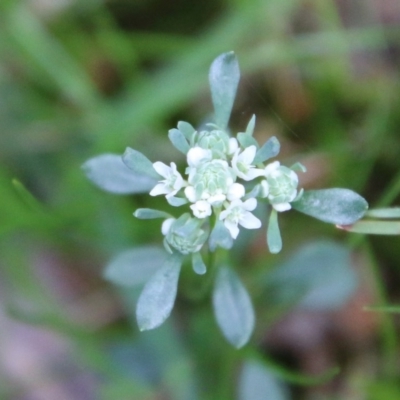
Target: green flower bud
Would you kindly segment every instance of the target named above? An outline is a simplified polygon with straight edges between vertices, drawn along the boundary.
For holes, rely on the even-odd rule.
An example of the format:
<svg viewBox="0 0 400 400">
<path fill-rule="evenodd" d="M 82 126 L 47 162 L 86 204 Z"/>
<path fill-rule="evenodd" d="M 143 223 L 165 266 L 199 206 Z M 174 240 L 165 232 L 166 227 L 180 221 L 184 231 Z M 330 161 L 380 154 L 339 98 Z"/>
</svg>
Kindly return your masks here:
<svg viewBox="0 0 400 400">
<path fill-rule="evenodd" d="M 226 156 L 229 152 L 229 137 L 227 133 L 223 131 L 219 130 L 213 130 L 211 131 L 202 131 L 198 133 L 198 136 L 196 141 L 196 145 L 204 149 L 208 149 L 212 151 L 213 158 L 226 158 Z"/>
<path fill-rule="evenodd" d="M 191 218 L 189 213 L 185 213 L 173 222 L 172 223 L 167 233 L 165 238 L 168 244 L 183 254 L 188 254 L 198 252 L 206 241 L 208 233 L 201 229 L 202 221 L 196 218 Z"/>
</svg>

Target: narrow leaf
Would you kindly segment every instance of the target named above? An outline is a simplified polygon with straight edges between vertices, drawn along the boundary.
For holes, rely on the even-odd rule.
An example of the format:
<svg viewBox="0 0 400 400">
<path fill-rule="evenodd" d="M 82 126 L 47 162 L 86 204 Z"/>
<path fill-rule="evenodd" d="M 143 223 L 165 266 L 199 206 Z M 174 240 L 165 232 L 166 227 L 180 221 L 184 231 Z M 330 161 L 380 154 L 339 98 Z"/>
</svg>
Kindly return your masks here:
<svg viewBox="0 0 400 400">
<path fill-rule="evenodd" d="M 305 191 L 300 200 L 292 203 L 293 208 L 305 214 L 309 215 L 322 221 L 339 225 L 351 225 L 363 216 L 367 210 L 368 204 L 363 197 L 348 189 L 334 188 L 328 189 L 309 191 Z"/>
<path fill-rule="evenodd" d="M 191 140 L 193 135 L 196 131 L 192 125 L 187 122 L 183 121 L 179 121 L 177 125 L 178 128 L 183 134 L 190 143 Z"/>
<path fill-rule="evenodd" d="M 400 305 L 384 305 L 380 306 L 366 306 L 362 309 L 365 311 L 377 312 L 390 313 L 396 313 L 396 314 L 400 313 Z"/>
<path fill-rule="evenodd" d="M 184 154 L 186 154 L 189 150 L 189 145 L 183 133 L 179 130 L 174 128 L 174 129 L 169 130 L 168 136 L 171 142 L 178 150 Z"/>
<path fill-rule="evenodd" d="M 378 235 L 400 235 L 400 221 L 382 221 L 366 220 L 362 220 L 358 221 L 352 225 L 337 225 L 338 228 L 351 232 L 356 233 Z"/>
<path fill-rule="evenodd" d="M 167 257 L 167 253 L 161 248 L 153 246 L 144 246 L 131 249 L 122 252 L 112 259 L 106 267 L 103 275 L 105 279 L 117 285 L 132 286 L 143 284 L 163 265 Z"/>
<path fill-rule="evenodd" d="M 137 322 L 141 331 L 153 329 L 161 325 L 167 319 L 171 312 L 176 298 L 178 281 L 182 262 L 182 255 L 175 253 L 170 255 L 163 265 L 150 279 L 146 284 L 138 300 L 136 311 Z"/>
<path fill-rule="evenodd" d="M 155 170 L 150 160 L 145 156 L 141 153 L 135 150 L 128 147 L 123 155 L 122 159 L 126 166 L 136 173 L 140 175 L 146 175 L 159 181 L 162 178 Z"/>
<path fill-rule="evenodd" d="M 209 81 L 215 113 L 216 124 L 223 130 L 227 127 L 234 101 L 240 76 L 238 61 L 233 51 L 221 55 L 214 60 L 210 68 L 209 75 Z"/>
<path fill-rule="evenodd" d="M 261 163 L 269 159 L 274 157 L 279 154 L 280 148 L 280 144 L 277 138 L 275 137 L 272 137 L 257 151 L 253 164 L 256 164 Z"/>
<path fill-rule="evenodd" d="M 271 212 L 268 226 L 267 231 L 267 241 L 268 247 L 271 253 L 275 254 L 280 252 L 282 248 L 282 242 L 278 221 L 278 212 L 274 209 L 272 209 Z"/>
<path fill-rule="evenodd" d="M 242 148 L 246 148 L 252 145 L 256 146 L 257 150 L 259 147 L 258 143 L 254 138 L 254 137 L 247 134 L 248 133 L 239 132 L 237 135 L 237 139 L 240 144 Z"/>
<path fill-rule="evenodd" d="M 246 132 L 245 133 L 250 136 L 253 136 L 255 125 L 256 119 L 256 115 L 255 117 L 254 113 L 250 120 L 246 128 Z"/>
<path fill-rule="evenodd" d="M 237 348 L 244 346 L 248 341 L 253 331 L 255 319 L 253 307 L 248 293 L 243 285 L 234 271 L 224 266 L 219 268 L 217 275 L 213 293 L 213 307 L 215 316 L 218 324 L 223 334 L 230 343 Z"/>
<path fill-rule="evenodd" d="M 209 240 L 209 247 L 211 251 L 215 251 L 218 246 L 225 249 L 230 249 L 233 245 L 233 240 L 228 229 L 227 229 L 222 221 L 218 220 L 215 225 L 210 235 Z"/>
<path fill-rule="evenodd" d="M 139 219 L 148 219 L 167 218 L 171 218 L 171 215 L 163 211 L 153 209 L 145 208 L 139 208 L 141 209 L 137 209 L 134 213 L 134 216 Z"/>
<path fill-rule="evenodd" d="M 193 253 L 192 258 L 192 264 L 194 272 L 200 275 L 206 274 L 207 268 L 204 262 L 200 253 L 201 252 L 196 252 L 198 253 Z"/>
<path fill-rule="evenodd" d="M 366 212 L 365 217 L 373 218 L 388 219 L 395 219 L 400 218 L 400 207 L 389 207 L 387 208 L 371 209 Z"/>
<path fill-rule="evenodd" d="M 150 191 L 155 185 L 157 181 L 153 178 L 145 174 L 133 171 L 126 166 L 122 160 L 121 155 L 113 154 L 104 154 L 90 159 L 83 164 L 82 168 L 87 178 L 100 188 L 106 191 L 117 194 L 145 193 Z M 157 176 L 158 180 L 161 177 Z"/>
</svg>

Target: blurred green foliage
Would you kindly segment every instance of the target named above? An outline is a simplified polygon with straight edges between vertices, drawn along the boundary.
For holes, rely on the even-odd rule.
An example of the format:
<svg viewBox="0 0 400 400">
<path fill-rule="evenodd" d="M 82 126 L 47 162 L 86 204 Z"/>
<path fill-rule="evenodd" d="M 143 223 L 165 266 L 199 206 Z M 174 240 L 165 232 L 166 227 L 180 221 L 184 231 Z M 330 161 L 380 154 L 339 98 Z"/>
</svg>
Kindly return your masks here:
<svg viewBox="0 0 400 400">
<path fill-rule="evenodd" d="M 332 376 L 328 367 L 317 370 L 304 367 L 305 353 L 296 353 L 295 362 L 268 336 L 269 329 L 287 313 L 291 306 L 275 307 L 267 289 L 268 274 L 303 244 L 325 236 L 356 250 L 357 272 L 374 294 L 365 300 L 383 306 L 398 299 L 400 249 L 395 238 L 372 238 L 367 241 L 299 215 L 283 215 L 281 227 L 285 240 L 285 251 L 277 257 L 266 253 L 264 242 L 252 232 L 244 233 L 233 261 L 254 297 L 258 316 L 257 329 L 251 349 L 238 352 L 223 341 L 211 317 L 207 298 L 197 302 L 192 295 L 201 280 L 185 269 L 173 319 L 156 331 L 139 335 L 133 316 L 138 289 L 114 289 L 101 279 L 102 269 L 117 251 L 159 240 L 159 222 L 134 220 L 131 212 L 139 207 L 163 208 L 156 198 L 114 196 L 95 189 L 85 178 L 79 166 L 86 160 L 100 153 L 122 153 L 127 146 L 139 149 L 153 160 L 167 161 L 179 157 L 167 140 L 167 132 L 180 118 L 199 125 L 212 107 L 208 94 L 207 70 L 212 60 L 222 52 L 234 50 L 239 60 L 243 77 L 235 105 L 232 129 L 243 130 L 253 111 L 258 116 L 260 136 L 278 135 L 288 161 L 300 157 L 310 172 L 306 187 L 344 186 L 360 192 L 372 205 L 389 206 L 399 200 L 400 183 L 399 164 L 400 93 L 399 89 L 400 11 L 395 2 L 243 0 L 185 2 L 111 0 L 69 1 L 9 0 L 0 2 L 0 246 L 1 309 L 14 319 L 56 333 L 68 342 L 74 370 L 90 374 L 84 384 L 91 394 L 71 394 L 72 378 L 62 361 L 59 373 L 44 369 L 73 399 L 231 399 L 244 392 L 235 385 L 241 364 L 247 358 L 263 360 L 267 369 L 259 374 L 272 372 L 283 380 L 296 383 L 292 398 L 312 398 L 314 388 L 298 390 L 296 385 L 315 384 Z M 347 345 L 335 345 L 342 357 L 331 356 L 327 363 L 344 367 L 337 379 L 347 391 L 341 391 L 333 384 L 320 387 L 325 399 L 352 398 L 348 393 L 367 393 L 372 386 L 370 399 L 398 399 L 397 332 L 390 314 L 368 325 L 369 342 L 361 335 L 347 336 Z M 4 362 L 0 379 L 0 397 L 6 399 L 19 399 L 22 393 L 32 393 L 43 377 L 28 379 L 11 371 Z M 6 345 L 12 336 L 11 319 L 1 318 L 0 343 Z M 304 373 L 317 372 L 315 379 L 292 372 L 297 369 Z M 394 6 L 390 13 L 384 3 Z"/>
</svg>

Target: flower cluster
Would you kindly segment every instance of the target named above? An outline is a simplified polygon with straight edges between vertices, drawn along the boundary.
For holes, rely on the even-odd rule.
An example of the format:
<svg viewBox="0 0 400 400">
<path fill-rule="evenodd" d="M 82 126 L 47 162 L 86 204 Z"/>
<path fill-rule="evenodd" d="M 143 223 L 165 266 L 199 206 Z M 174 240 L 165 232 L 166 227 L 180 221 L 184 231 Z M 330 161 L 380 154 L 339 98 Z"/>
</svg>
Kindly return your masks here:
<svg viewBox="0 0 400 400">
<path fill-rule="evenodd" d="M 172 143 L 180 150 L 186 154 L 187 166 L 183 175 L 179 172 L 175 163 L 171 162 L 170 166 L 160 162 L 153 163 L 153 168 L 161 178 L 149 193 L 153 196 L 164 195 L 169 203 L 174 206 L 189 204 L 192 215 L 185 213 L 178 219 L 167 218 L 162 225 L 162 231 L 165 237 L 164 243 L 167 250 L 172 253 L 171 247 L 183 254 L 198 252 L 206 241 L 210 230 L 221 221 L 232 239 L 236 239 L 239 233 L 239 226 L 248 229 L 257 229 L 261 227 L 261 221 L 252 213 L 256 208 L 259 201 L 265 201 L 271 205 L 274 212 L 282 212 L 291 209 L 290 203 L 299 199 L 303 190 L 298 191 L 298 177 L 294 169 L 305 171 L 305 167 L 298 163 L 293 169 L 281 165 L 278 160 L 265 165 L 265 161 L 278 155 L 280 145 L 274 136 L 261 147 L 252 136 L 255 119 L 254 115 L 244 133 L 239 133 L 236 139 L 213 124 L 207 125 L 208 130 L 197 131 L 188 123 L 180 122 L 177 129 L 173 129 L 168 133 Z"/>
</svg>

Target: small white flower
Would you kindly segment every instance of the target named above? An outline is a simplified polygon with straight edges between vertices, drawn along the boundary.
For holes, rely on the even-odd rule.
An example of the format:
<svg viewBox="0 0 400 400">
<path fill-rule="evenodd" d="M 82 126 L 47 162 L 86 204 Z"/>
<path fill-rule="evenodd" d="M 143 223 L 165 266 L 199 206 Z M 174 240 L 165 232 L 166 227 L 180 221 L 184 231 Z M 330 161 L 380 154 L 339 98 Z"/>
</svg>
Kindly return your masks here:
<svg viewBox="0 0 400 400">
<path fill-rule="evenodd" d="M 181 175 L 177 170 L 176 164 L 172 162 L 170 167 L 165 164 L 161 162 L 156 162 L 152 164 L 154 168 L 158 174 L 166 179 L 160 181 L 150 192 L 150 196 L 155 196 L 165 194 L 167 198 L 175 195 L 184 185 L 184 181 Z"/>
<path fill-rule="evenodd" d="M 262 180 L 260 184 L 261 189 L 260 190 L 260 196 L 263 198 L 268 197 L 269 193 L 269 186 L 267 180 Z"/>
<path fill-rule="evenodd" d="M 200 219 L 206 218 L 212 214 L 212 209 L 210 203 L 204 200 L 199 200 L 194 204 L 190 206 L 193 212 L 194 216 Z"/>
<path fill-rule="evenodd" d="M 250 198 L 244 202 L 240 200 L 236 200 L 232 201 L 226 210 L 222 211 L 219 218 L 224 221 L 224 224 L 229 231 L 233 239 L 236 239 L 239 233 L 238 225 L 240 225 L 247 229 L 257 229 L 261 227 L 261 221 L 250 212 L 256 208 L 257 204 L 257 200 L 254 198 Z"/>
<path fill-rule="evenodd" d="M 255 145 L 251 145 L 240 152 L 240 149 L 237 149 L 234 154 L 232 160 L 232 167 L 237 176 L 247 181 L 249 181 L 257 177 L 262 176 L 265 174 L 264 170 L 258 169 L 252 164 L 256 154 L 257 149 Z"/>
<path fill-rule="evenodd" d="M 228 189 L 227 196 L 227 198 L 229 201 L 233 201 L 242 198 L 245 194 L 245 189 L 243 185 L 238 183 L 233 183 Z"/>
</svg>

